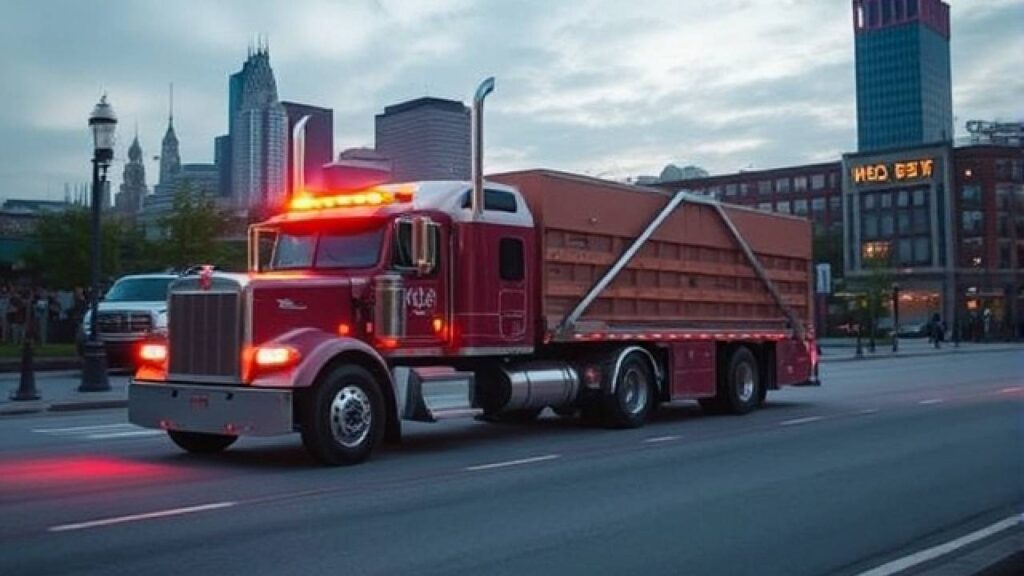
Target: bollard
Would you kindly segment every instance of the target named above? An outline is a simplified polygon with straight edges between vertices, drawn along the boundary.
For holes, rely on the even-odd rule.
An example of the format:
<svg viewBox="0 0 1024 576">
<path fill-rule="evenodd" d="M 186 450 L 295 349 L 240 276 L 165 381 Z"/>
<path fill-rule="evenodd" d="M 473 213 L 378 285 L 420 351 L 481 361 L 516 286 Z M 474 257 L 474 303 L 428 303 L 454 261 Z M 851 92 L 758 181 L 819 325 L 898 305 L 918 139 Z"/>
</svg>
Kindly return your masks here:
<svg viewBox="0 0 1024 576">
<path fill-rule="evenodd" d="M 863 358 L 863 351 L 860 328 L 858 328 L 856 339 L 856 345 L 855 358 Z"/>
<path fill-rule="evenodd" d="M 34 374 L 33 357 L 33 350 L 30 338 L 26 338 L 23 344 L 20 371 L 20 376 L 19 387 L 10 396 L 11 401 L 31 401 L 40 399 L 40 395 L 36 387 Z"/>
</svg>

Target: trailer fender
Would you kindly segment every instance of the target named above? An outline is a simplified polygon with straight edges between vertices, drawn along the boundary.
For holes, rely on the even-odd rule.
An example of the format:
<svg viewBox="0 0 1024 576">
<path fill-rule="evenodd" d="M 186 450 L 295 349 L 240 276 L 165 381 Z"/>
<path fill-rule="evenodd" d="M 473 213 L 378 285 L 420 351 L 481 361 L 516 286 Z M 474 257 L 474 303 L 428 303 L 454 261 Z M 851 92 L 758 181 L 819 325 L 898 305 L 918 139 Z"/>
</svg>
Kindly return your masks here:
<svg viewBox="0 0 1024 576">
<path fill-rule="evenodd" d="M 621 368 L 624 361 L 630 354 L 637 353 L 645 356 L 648 360 L 655 378 L 655 382 L 659 393 L 663 393 L 665 384 L 663 373 L 660 365 L 656 360 L 653 354 L 647 349 L 643 347 L 634 345 L 623 348 L 616 351 L 615 356 L 614 366 L 609 378 L 609 393 L 614 394 L 616 390 L 616 386 Z"/>
</svg>

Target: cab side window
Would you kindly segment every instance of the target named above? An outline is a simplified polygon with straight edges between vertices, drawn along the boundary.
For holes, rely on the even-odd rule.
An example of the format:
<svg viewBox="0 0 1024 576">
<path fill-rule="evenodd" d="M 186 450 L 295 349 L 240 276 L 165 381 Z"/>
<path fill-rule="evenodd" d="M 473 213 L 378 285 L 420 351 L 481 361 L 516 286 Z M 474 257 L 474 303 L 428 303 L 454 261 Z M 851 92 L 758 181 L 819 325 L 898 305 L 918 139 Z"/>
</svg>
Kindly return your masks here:
<svg viewBox="0 0 1024 576">
<path fill-rule="evenodd" d="M 501 238 L 499 244 L 499 274 L 502 281 L 523 281 L 525 274 L 523 241 L 518 238 Z"/>
<path fill-rule="evenodd" d="M 395 236 L 392 246 L 392 265 L 394 269 L 402 271 L 407 270 L 415 270 L 416 266 L 413 260 L 412 241 L 412 222 L 407 220 L 403 220 L 398 222 L 395 232 Z M 435 247 L 440 247 L 440 226 L 431 226 L 431 241 Z M 434 249 L 439 263 L 441 256 L 440 251 Z M 434 267 L 435 272 L 438 265 Z"/>
</svg>

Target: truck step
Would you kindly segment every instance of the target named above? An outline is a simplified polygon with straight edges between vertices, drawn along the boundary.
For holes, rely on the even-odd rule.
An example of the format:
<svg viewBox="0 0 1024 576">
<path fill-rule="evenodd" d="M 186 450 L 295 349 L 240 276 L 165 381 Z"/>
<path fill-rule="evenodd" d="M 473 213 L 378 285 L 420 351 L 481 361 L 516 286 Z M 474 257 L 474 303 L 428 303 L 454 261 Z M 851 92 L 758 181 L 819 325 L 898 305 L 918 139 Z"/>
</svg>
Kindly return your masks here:
<svg viewBox="0 0 1024 576">
<path fill-rule="evenodd" d="M 481 414 L 482 410 L 472 405 L 472 393 L 475 375 L 471 372 L 461 372 L 446 366 L 409 367 L 404 378 L 395 378 L 399 384 L 400 400 L 402 404 L 402 419 L 427 422 L 458 418 L 470 418 Z"/>
</svg>

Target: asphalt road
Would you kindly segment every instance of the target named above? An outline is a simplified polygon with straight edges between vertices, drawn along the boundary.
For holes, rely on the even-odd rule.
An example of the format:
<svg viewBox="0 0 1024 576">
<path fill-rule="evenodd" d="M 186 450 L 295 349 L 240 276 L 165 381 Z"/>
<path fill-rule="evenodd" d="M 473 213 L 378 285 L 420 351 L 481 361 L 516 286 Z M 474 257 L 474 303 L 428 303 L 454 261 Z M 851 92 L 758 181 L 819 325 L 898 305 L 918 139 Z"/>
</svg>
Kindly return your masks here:
<svg viewBox="0 0 1024 576">
<path fill-rule="evenodd" d="M 531 425 L 499 425 L 468 421 L 408 426 L 403 445 L 383 450 L 368 464 L 346 469 L 319 469 L 303 454 L 297 436 L 243 441 L 216 458 L 184 455 L 160 434 L 126 425 L 123 409 L 0 418 L 0 574 L 434 574 L 854 574 L 1021 512 L 1024 491 L 1024 352 L 1007 352 L 834 364 L 823 369 L 824 388 L 773 392 L 765 409 L 745 417 L 705 416 L 689 402 L 662 408 L 647 428 L 624 431 L 593 429 L 551 416 Z"/>
</svg>

